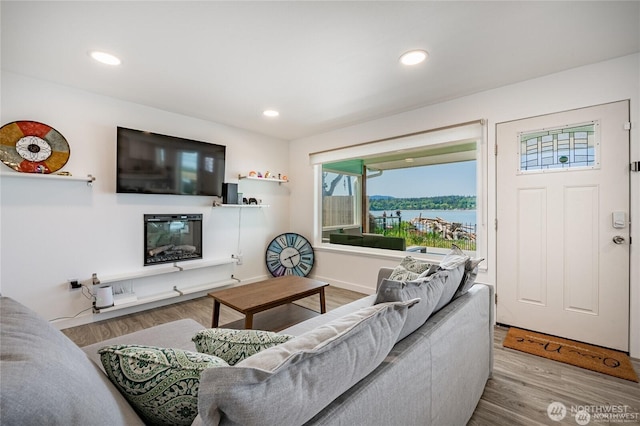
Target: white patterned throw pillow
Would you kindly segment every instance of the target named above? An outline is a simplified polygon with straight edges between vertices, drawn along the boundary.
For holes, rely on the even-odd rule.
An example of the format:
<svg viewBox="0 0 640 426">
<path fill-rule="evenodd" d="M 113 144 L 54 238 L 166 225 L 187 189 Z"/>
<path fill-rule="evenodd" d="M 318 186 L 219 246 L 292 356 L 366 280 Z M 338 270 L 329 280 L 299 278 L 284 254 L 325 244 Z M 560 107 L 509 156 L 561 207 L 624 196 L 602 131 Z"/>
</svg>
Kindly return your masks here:
<svg viewBox="0 0 640 426">
<path fill-rule="evenodd" d="M 423 274 L 428 274 L 431 269 L 435 272 L 435 267 L 437 266 L 427 262 L 416 259 L 411 256 L 406 256 L 399 265 L 395 267 L 388 279 L 396 281 L 409 281 L 414 280 Z"/>
<path fill-rule="evenodd" d="M 198 413 L 198 395 L 200 374 L 206 369 L 228 365 L 225 361 L 217 357 L 205 354 L 177 349 L 170 349 L 136 345 L 111 345 L 100 349 L 101 361 L 109 378 L 147 424 L 162 425 L 191 425 Z"/>
</svg>

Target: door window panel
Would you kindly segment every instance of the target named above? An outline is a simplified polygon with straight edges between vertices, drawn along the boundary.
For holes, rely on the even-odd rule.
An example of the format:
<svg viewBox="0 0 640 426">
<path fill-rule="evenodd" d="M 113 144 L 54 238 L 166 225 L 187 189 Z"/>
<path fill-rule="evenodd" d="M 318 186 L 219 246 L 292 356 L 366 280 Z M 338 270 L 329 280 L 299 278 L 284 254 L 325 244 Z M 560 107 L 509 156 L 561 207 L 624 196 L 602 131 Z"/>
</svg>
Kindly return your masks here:
<svg viewBox="0 0 640 426">
<path fill-rule="evenodd" d="M 518 173 L 536 173 L 550 171 L 560 171 L 570 169 L 587 169 L 599 168 L 599 143 L 598 130 L 599 124 L 596 120 L 588 123 L 557 128 L 523 132 L 519 133 L 519 155 L 520 161 Z"/>
</svg>

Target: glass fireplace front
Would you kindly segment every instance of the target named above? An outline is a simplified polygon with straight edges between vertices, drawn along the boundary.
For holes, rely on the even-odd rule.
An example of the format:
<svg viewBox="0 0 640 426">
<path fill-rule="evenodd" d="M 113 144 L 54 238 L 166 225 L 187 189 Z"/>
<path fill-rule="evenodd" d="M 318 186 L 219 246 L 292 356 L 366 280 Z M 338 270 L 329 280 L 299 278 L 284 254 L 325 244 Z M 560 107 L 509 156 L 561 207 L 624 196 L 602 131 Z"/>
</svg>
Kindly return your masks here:
<svg viewBox="0 0 640 426">
<path fill-rule="evenodd" d="M 188 214 L 166 215 L 144 214 L 144 221 L 144 266 L 166 263 L 172 263 L 189 260 L 202 259 L 202 214 Z"/>
</svg>

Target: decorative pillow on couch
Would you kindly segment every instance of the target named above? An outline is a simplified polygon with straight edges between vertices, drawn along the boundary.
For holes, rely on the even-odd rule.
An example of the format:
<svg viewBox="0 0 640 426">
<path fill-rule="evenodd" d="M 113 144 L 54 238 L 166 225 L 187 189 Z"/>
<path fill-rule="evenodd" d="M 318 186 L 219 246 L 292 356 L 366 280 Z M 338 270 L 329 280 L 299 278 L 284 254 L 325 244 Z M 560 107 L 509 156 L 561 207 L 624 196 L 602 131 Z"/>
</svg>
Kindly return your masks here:
<svg viewBox="0 0 640 426">
<path fill-rule="evenodd" d="M 146 346 L 126 345 L 111 345 L 98 350 L 107 376 L 145 421 L 145 423 L 159 425 L 191 425 L 198 413 L 197 403 L 200 374 L 206 369 L 228 365 L 225 361 L 217 357 L 206 354 L 175 349 L 169 349 Z"/>
<path fill-rule="evenodd" d="M 219 418 L 222 424 L 250 425 L 285 425 L 304 424 L 336 398 L 365 377 L 383 361 L 394 345 L 405 321 L 408 307 L 418 301 L 414 300 L 407 302 L 385 303 L 367 307 L 318 327 L 289 341 L 265 350 L 244 360 L 233 367 L 224 367 L 206 370 L 202 375 L 198 401 L 199 417 L 205 419 Z"/>
<path fill-rule="evenodd" d="M 386 302 L 408 301 L 417 298 L 421 299 L 420 303 L 413 306 L 408 310 L 406 321 L 398 337 L 398 341 L 403 339 L 425 323 L 433 312 L 441 297 L 447 276 L 437 273 L 424 279 L 418 279 L 414 281 L 403 282 L 384 279 L 379 287 L 374 304 Z"/>
<path fill-rule="evenodd" d="M 469 261 L 469 256 L 464 253 L 456 244 L 452 244 L 450 252 L 447 254 L 439 264 L 439 267 L 442 269 L 451 270 L 456 268 L 462 264 L 465 264 L 468 259 Z"/>
<path fill-rule="evenodd" d="M 213 328 L 200 331 L 192 339 L 196 346 L 197 351 L 211 355 L 217 356 L 225 361 L 230 365 L 234 365 L 246 358 L 268 348 L 285 342 L 293 338 L 294 336 L 259 330 L 239 330 L 219 328 Z"/>
<path fill-rule="evenodd" d="M 436 270 L 437 266 L 414 258 L 410 256 L 406 256 L 397 267 L 395 267 L 388 279 L 396 281 L 410 281 L 415 279 L 422 275 L 428 275 Z"/>
<path fill-rule="evenodd" d="M 478 266 L 485 258 L 478 258 L 476 259 L 468 259 L 465 264 L 465 269 L 462 281 L 460 285 L 453 298 L 459 297 L 467 293 L 469 289 L 475 282 L 478 272 Z"/>
</svg>

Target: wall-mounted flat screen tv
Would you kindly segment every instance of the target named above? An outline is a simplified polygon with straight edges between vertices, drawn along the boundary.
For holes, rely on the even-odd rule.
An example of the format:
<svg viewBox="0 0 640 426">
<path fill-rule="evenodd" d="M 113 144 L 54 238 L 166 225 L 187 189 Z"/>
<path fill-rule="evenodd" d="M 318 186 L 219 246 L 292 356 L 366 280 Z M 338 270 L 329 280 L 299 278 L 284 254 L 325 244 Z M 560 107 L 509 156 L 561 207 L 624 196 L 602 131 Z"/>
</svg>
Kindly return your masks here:
<svg viewBox="0 0 640 426">
<path fill-rule="evenodd" d="M 225 173 L 225 162 L 226 146 L 120 127 L 117 127 L 117 193 L 132 193 L 221 196 Z"/>
</svg>

